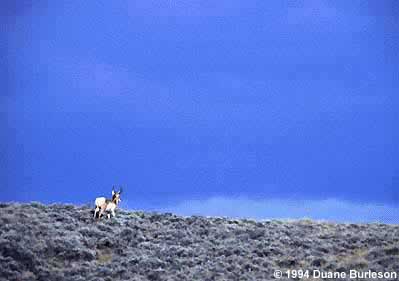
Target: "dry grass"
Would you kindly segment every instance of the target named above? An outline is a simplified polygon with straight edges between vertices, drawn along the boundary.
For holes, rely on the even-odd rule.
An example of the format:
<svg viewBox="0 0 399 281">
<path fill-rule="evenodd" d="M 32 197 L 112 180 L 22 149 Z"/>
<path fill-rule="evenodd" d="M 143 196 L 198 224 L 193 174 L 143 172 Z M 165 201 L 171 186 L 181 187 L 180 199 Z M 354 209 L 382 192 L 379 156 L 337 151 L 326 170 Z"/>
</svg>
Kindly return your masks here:
<svg viewBox="0 0 399 281">
<path fill-rule="evenodd" d="M 136 280 L 272 280 L 274 270 L 300 269 L 332 271 L 364 270 L 393 271 L 399 272 L 399 226 L 379 224 L 339 224 L 316 222 L 310 220 L 292 221 L 273 221 L 258 222 L 250 220 L 232 220 L 221 218 L 190 217 L 186 218 L 170 214 L 118 211 L 115 219 L 93 220 L 91 207 L 85 206 L 62 205 L 58 204 L 47 206 L 36 202 L 31 204 L 12 204 L 0 203 L 0 281 L 27 280 L 69 280 L 73 281 Z"/>
<path fill-rule="evenodd" d="M 106 249 L 102 250 L 97 250 L 96 255 L 96 262 L 101 265 L 103 265 L 111 262 L 112 258 L 112 251 L 109 249 Z"/>
</svg>

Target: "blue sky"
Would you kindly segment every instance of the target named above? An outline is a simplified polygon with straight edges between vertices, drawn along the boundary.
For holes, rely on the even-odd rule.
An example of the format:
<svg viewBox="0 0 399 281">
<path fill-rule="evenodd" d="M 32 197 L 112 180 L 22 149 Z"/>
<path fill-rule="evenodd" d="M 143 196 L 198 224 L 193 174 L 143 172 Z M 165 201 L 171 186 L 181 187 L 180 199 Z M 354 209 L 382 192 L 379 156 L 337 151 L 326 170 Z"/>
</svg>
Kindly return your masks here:
<svg viewBox="0 0 399 281">
<path fill-rule="evenodd" d="M 399 205 L 398 94 L 399 74 L 399 5 L 397 1 L 206 1 L 56 1 L 6 1 L 1 4 L 1 38 L 0 49 L 2 53 L 0 109 L 4 135 L 0 140 L 0 169 L 1 201 L 91 202 L 93 197 L 109 193 L 113 184 L 125 186 L 125 206 L 130 208 L 171 209 L 183 214 L 200 213 L 212 215 L 213 202 L 219 202 L 222 210 L 216 215 L 267 217 L 319 216 L 318 206 L 327 200 L 339 206 L 324 216 L 332 220 L 352 220 L 339 211 L 344 204 L 361 209 L 366 204 L 398 211 Z M 299 207 L 310 201 L 311 211 L 267 212 L 259 207 L 267 200 L 280 200 L 281 204 L 295 201 Z M 353 212 L 359 220 L 376 220 L 362 212 Z M 279 204 L 264 204 L 268 210 L 278 208 Z"/>
</svg>

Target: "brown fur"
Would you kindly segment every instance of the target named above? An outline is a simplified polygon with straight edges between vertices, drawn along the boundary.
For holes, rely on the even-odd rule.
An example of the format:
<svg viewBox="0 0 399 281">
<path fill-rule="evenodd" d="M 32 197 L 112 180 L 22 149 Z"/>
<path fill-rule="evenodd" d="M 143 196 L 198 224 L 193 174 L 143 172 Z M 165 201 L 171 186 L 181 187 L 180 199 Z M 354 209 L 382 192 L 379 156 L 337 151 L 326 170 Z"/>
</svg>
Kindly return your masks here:
<svg viewBox="0 0 399 281">
<path fill-rule="evenodd" d="M 96 217 L 97 212 L 99 211 L 98 215 L 100 219 L 102 215 L 107 209 L 111 211 L 113 218 L 115 215 L 115 210 L 117 207 L 119 202 L 121 201 L 120 196 L 120 195 L 122 191 L 121 189 L 119 192 L 115 192 L 113 188 L 112 193 L 112 199 L 105 199 L 105 201 L 104 203 L 100 205 L 96 205 L 96 208 L 94 213 L 94 217 Z M 108 213 L 108 218 L 110 218 L 110 216 Z"/>
</svg>

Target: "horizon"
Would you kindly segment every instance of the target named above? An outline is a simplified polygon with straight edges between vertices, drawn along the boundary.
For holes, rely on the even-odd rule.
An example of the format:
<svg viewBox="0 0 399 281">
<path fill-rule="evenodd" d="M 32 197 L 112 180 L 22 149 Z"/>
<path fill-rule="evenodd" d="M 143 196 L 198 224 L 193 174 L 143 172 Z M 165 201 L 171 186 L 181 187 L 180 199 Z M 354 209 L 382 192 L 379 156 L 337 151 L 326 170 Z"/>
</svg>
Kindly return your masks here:
<svg viewBox="0 0 399 281">
<path fill-rule="evenodd" d="M 281 221 L 292 221 L 311 220 L 317 222 L 336 223 L 351 224 L 355 223 L 364 224 L 390 224 L 394 225 L 399 223 L 399 208 L 394 206 L 365 203 L 357 203 L 332 199 L 320 200 L 303 200 L 277 199 L 253 200 L 243 197 L 233 198 L 213 197 L 206 200 L 188 200 L 166 206 L 147 205 L 147 206 L 133 204 L 134 208 L 129 202 L 125 201 L 119 205 L 118 209 L 128 212 L 143 212 L 163 214 L 172 214 L 185 217 L 195 217 L 199 216 L 209 218 L 219 218 L 262 221 L 278 220 Z M 94 207 L 93 202 L 80 203 L 72 202 L 45 202 L 35 201 L 23 202 L 19 201 L 3 202 L 0 203 L 11 204 L 40 204 L 48 206 L 57 205 L 61 204 L 67 206 L 90 207 Z"/>
<path fill-rule="evenodd" d="M 302 215 L 333 220 L 399 222 L 399 160 L 398 137 L 399 97 L 396 93 L 399 86 L 399 57 L 398 53 L 399 3 L 395 1 L 338 2 L 310 1 L 305 3 L 249 1 L 245 3 L 224 1 L 165 2 L 152 1 L 97 3 L 6 1 L 1 4 L 2 40 L 0 47 L 5 57 L 0 80 L 4 94 L 0 96 L 0 113 L 5 135 L 0 141 L 0 168 L 1 201 L 90 203 L 98 196 L 109 196 L 113 185 L 125 187 L 121 208 L 172 211 L 183 214 L 212 214 L 277 218 L 282 215 L 292 219 Z"/>
</svg>

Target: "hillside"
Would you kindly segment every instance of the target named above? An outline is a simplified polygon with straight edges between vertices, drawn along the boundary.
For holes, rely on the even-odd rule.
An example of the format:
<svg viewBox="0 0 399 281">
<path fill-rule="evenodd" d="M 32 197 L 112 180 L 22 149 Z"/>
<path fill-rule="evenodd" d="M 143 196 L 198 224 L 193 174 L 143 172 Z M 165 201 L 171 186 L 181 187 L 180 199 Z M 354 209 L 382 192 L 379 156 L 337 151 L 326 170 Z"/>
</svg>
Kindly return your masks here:
<svg viewBox="0 0 399 281">
<path fill-rule="evenodd" d="M 275 220 L 260 222 L 248 220 L 232 220 L 220 218 L 190 217 L 181 217 L 171 214 L 117 211 L 117 218 L 111 219 L 93 220 L 92 209 L 87 206 L 30 204 L 0 203 L 0 280 L 94 280 L 273 280 L 273 270 L 300 269 L 327 271 L 347 271 L 351 269 L 362 271 L 399 271 L 399 225 L 369 224 L 338 224 L 315 222 L 308 220 L 285 222 Z"/>
</svg>

